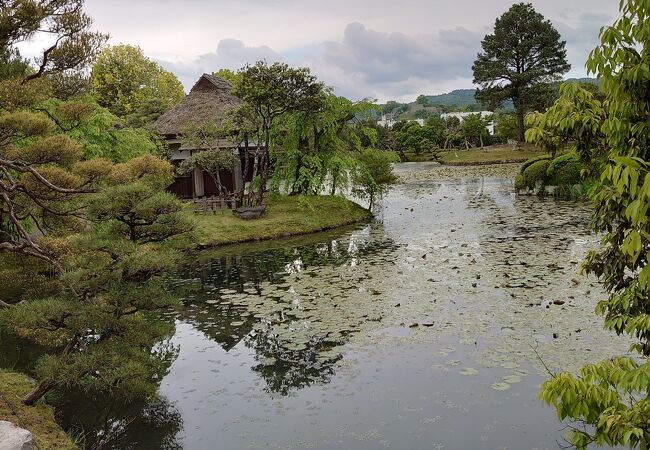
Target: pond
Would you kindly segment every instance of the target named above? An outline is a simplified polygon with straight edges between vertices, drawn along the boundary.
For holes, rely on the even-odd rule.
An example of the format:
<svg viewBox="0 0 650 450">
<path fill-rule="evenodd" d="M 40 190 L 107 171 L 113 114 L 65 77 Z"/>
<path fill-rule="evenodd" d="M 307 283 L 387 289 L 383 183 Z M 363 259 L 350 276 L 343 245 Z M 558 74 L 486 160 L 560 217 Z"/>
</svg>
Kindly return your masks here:
<svg viewBox="0 0 650 450">
<path fill-rule="evenodd" d="M 178 353 L 160 387 L 160 399 L 149 405 L 118 404 L 106 399 L 68 399 L 60 410 L 66 428 L 96 432 L 107 448 L 266 449 L 311 449 L 560 448 L 564 431 L 553 410 L 538 402 L 537 390 L 550 371 L 574 370 L 581 365 L 627 352 L 628 342 L 602 330 L 602 320 L 593 313 L 596 301 L 605 295 L 595 279 L 578 274 L 585 251 L 598 243 L 586 230 L 590 214 L 589 205 L 575 202 L 515 196 L 512 181 L 516 165 L 465 168 L 402 164 L 395 169 L 401 180 L 384 198 L 375 223 L 318 235 L 207 251 L 177 274 L 173 287 L 183 301 L 170 344 Z"/>
</svg>

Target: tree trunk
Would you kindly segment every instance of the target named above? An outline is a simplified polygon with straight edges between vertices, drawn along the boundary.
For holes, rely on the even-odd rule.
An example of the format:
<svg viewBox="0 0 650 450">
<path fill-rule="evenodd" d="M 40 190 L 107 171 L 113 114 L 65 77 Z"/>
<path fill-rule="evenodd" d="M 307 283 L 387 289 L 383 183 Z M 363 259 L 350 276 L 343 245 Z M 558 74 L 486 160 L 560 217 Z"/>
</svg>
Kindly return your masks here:
<svg viewBox="0 0 650 450">
<path fill-rule="evenodd" d="M 53 380 L 46 379 L 37 386 L 29 393 L 22 399 L 23 403 L 28 406 L 32 406 L 51 390 L 57 385 Z"/>
<path fill-rule="evenodd" d="M 246 179 L 248 173 L 249 167 L 249 137 L 246 133 L 244 137 L 245 146 L 244 167 L 242 175 L 242 179 L 241 190 L 238 194 L 240 204 L 243 204 L 245 191 Z"/>
<path fill-rule="evenodd" d="M 518 141 L 520 142 L 524 142 L 525 140 L 525 132 L 524 117 L 525 113 L 524 109 L 521 105 L 517 105 L 519 106 L 516 106 L 516 111 L 518 130 Z"/>
<path fill-rule="evenodd" d="M 302 157 L 300 145 L 299 143 L 297 160 L 294 175 L 294 181 L 292 185 L 291 191 L 291 195 L 293 195 L 297 193 L 301 193 L 302 188 L 298 185 L 298 181 L 300 176 L 300 170 L 302 167 Z"/>
<path fill-rule="evenodd" d="M 259 139 L 258 141 L 254 157 L 252 177 L 250 186 L 249 191 L 246 197 L 247 199 L 245 206 L 252 206 L 252 204 L 254 193 L 254 188 L 253 188 L 255 180 L 257 176 L 259 164 Z"/>
</svg>

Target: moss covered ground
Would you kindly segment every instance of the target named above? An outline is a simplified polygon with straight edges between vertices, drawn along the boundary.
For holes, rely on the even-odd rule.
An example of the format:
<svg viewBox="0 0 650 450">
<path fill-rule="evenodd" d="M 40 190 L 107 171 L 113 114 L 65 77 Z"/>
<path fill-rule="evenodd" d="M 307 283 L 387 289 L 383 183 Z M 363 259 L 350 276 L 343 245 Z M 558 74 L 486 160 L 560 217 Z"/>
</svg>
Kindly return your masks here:
<svg viewBox="0 0 650 450">
<path fill-rule="evenodd" d="M 29 430 L 33 434 L 37 448 L 41 450 L 72 450 L 78 448 L 71 439 L 60 427 L 55 421 L 52 407 L 44 403 L 39 403 L 35 406 L 29 407 L 22 404 L 21 398 L 33 388 L 33 383 L 24 375 L 0 370 L 0 420 L 8 421 L 19 427 Z"/>
<path fill-rule="evenodd" d="M 282 196 L 265 200 L 266 210 L 263 216 L 257 219 L 246 220 L 235 217 L 230 210 L 221 211 L 214 213 L 196 213 L 190 212 L 196 224 L 195 235 L 200 247 L 208 247 L 236 243 L 277 238 L 311 233 L 369 220 L 372 218 L 372 214 L 357 204 L 344 198 L 333 196 Z"/>
</svg>

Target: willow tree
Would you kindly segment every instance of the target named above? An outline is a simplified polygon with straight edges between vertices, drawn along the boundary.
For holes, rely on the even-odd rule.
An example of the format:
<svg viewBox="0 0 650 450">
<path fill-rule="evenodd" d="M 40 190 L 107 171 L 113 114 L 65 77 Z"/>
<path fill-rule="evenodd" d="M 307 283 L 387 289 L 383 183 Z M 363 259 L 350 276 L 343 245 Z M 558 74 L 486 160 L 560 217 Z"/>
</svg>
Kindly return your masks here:
<svg viewBox="0 0 650 450">
<path fill-rule="evenodd" d="M 531 3 L 517 3 L 495 21 L 494 33 L 486 35 L 481 43 L 482 49 L 473 65 L 474 83 L 478 85 L 476 97 L 480 102 L 496 106 L 508 99 L 512 100 L 516 109 L 518 125 L 518 139 L 524 141 L 524 118 L 526 111 L 548 93 L 548 83 L 559 80 L 561 76 L 569 70 L 570 66 L 566 59 L 565 43 L 553 25 L 534 9 Z"/>
<path fill-rule="evenodd" d="M 272 135 L 279 119 L 285 115 L 300 112 L 315 112 L 322 108 L 325 96 L 323 86 L 307 68 L 293 68 L 283 63 L 274 63 L 269 65 L 265 62 L 260 61 L 255 64 L 246 66 L 238 72 L 232 93 L 244 101 L 239 115 L 246 122 L 255 146 L 255 153 L 252 172 L 254 181 L 258 187 L 253 203 L 260 204 L 268 181 L 271 164 L 271 155 Z"/>
<path fill-rule="evenodd" d="M 603 234 L 601 249 L 588 253 L 584 267 L 587 272 L 597 275 L 608 292 L 608 297 L 597 304 L 597 312 L 604 315 L 606 328 L 616 333 L 630 336 L 635 342 L 632 347 L 635 357 L 619 357 L 583 367 L 578 374 L 564 373 L 556 374 L 542 386 L 541 398 L 556 408 L 560 418 L 573 420 L 571 442 L 577 448 L 585 448 L 591 444 L 647 449 L 650 443 L 650 364 L 647 358 L 650 353 L 650 217 L 650 104 L 647 100 L 650 96 L 650 11 L 647 0 L 621 1 L 621 18 L 601 31 L 600 44 L 590 55 L 587 65 L 588 71 L 598 75 L 606 100 L 606 117 L 596 131 L 602 133 L 608 150 L 607 161 L 601 175 L 602 186 L 592 196 L 595 208 L 594 228 Z M 569 122 L 573 119 L 569 116 L 563 119 Z"/>
<path fill-rule="evenodd" d="M 352 123 L 356 115 L 373 107 L 368 101 L 355 102 L 328 93 L 321 108 L 315 111 L 300 111 L 288 115 L 280 122 L 279 131 L 274 138 L 275 146 L 278 150 L 273 155 L 276 162 L 274 174 L 274 183 L 277 188 L 281 186 L 291 194 L 320 194 L 326 186 L 332 195 L 349 184 L 349 175 L 355 164 L 355 153 L 362 149 L 362 136 L 374 134 L 375 130 L 362 124 Z M 376 141 L 376 135 L 371 141 L 372 146 Z"/>
</svg>

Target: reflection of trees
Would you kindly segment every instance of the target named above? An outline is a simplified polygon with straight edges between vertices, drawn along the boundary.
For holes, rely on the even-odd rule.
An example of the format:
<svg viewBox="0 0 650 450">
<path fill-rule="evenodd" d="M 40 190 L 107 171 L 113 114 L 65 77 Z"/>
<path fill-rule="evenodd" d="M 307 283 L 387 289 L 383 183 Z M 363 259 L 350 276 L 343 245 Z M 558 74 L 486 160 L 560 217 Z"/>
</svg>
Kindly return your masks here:
<svg viewBox="0 0 650 450">
<path fill-rule="evenodd" d="M 204 302 L 189 302 L 179 309 L 178 318 L 191 324 L 209 338 L 219 344 L 224 350 L 229 351 L 233 348 L 253 330 L 253 324 L 251 320 L 242 316 L 246 309 L 228 304 L 224 304 L 206 305 Z"/>
<path fill-rule="evenodd" d="M 132 399 L 120 398 L 113 392 L 95 392 L 90 385 L 88 391 L 74 391 L 58 390 L 51 395 L 56 406 L 57 418 L 67 432 L 82 439 L 81 448 L 99 450 L 148 448 L 157 449 L 181 449 L 174 439 L 182 426 L 180 414 L 165 399 L 155 398 L 150 401 L 131 401 Z M 43 354 L 44 350 L 6 334 L 0 334 L 0 367 L 7 367 L 27 373 L 33 370 L 31 364 Z M 166 340 L 155 345 L 151 352 L 151 357 L 157 368 L 155 379 L 149 380 L 152 392 L 156 390 L 161 380 L 168 372 L 173 362 L 178 357 L 178 348 Z M 173 326 L 173 317 L 159 315 L 151 319 Z"/>
<path fill-rule="evenodd" d="M 143 449 L 177 450 L 182 448 L 176 437 L 182 429 L 182 420 L 180 412 L 164 398 L 157 397 L 147 403 L 119 401 L 107 396 L 88 397 L 75 393 L 67 393 L 57 405 L 64 428 L 81 439 L 82 448 L 89 450 L 120 450 Z"/>
<path fill-rule="evenodd" d="M 224 290 L 262 294 L 262 283 L 278 284 L 286 281 L 290 273 L 301 272 L 307 276 L 317 274 L 319 268 L 326 266 L 335 267 L 354 266 L 359 260 L 371 265 L 378 264 L 377 258 L 382 257 L 382 264 L 397 246 L 393 241 L 384 237 L 382 230 L 366 230 L 366 232 L 343 239 L 337 236 L 319 241 L 301 241 L 300 245 L 276 248 L 242 254 L 234 254 L 213 252 L 189 264 L 178 274 L 177 289 L 184 302 L 177 317 L 190 323 L 227 351 L 231 349 L 242 340 L 257 353 L 257 364 L 252 368 L 265 379 L 270 391 L 285 395 L 292 389 L 300 389 L 315 383 L 327 383 L 334 373 L 334 365 L 341 357 L 334 349 L 344 342 L 329 342 L 324 338 L 313 337 L 310 342 L 299 344 L 273 334 L 271 327 L 260 327 L 259 320 L 252 318 L 257 312 L 254 305 L 238 304 L 234 305 L 227 299 L 222 298 Z M 291 320 L 289 313 L 283 320 Z"/>
<path fill-rule="evenodd" d="M 334 347 L 326 345 L 322 340 L 313 340 L 306 344 L 306 348 L 301 350 L 291 350 L 286 348 L 286 343 L 276 336 L 266 332 L 257 332 L 250 335 L 247 339 L 247 345 L 255 349 L 257 353 L 256 359 L 259 363 L 251 369 L 260 374 L 267 384 L 267 389 L 271 392 L 287 395 L 291 389 L 300 389 L 316 383 L 328 383 L 334 373 L 334 364 L 341 359 L 342 355 L 335 353 L 330 357 L 324 358 L 321 352 L 330 351 Z"/>
</svg>

